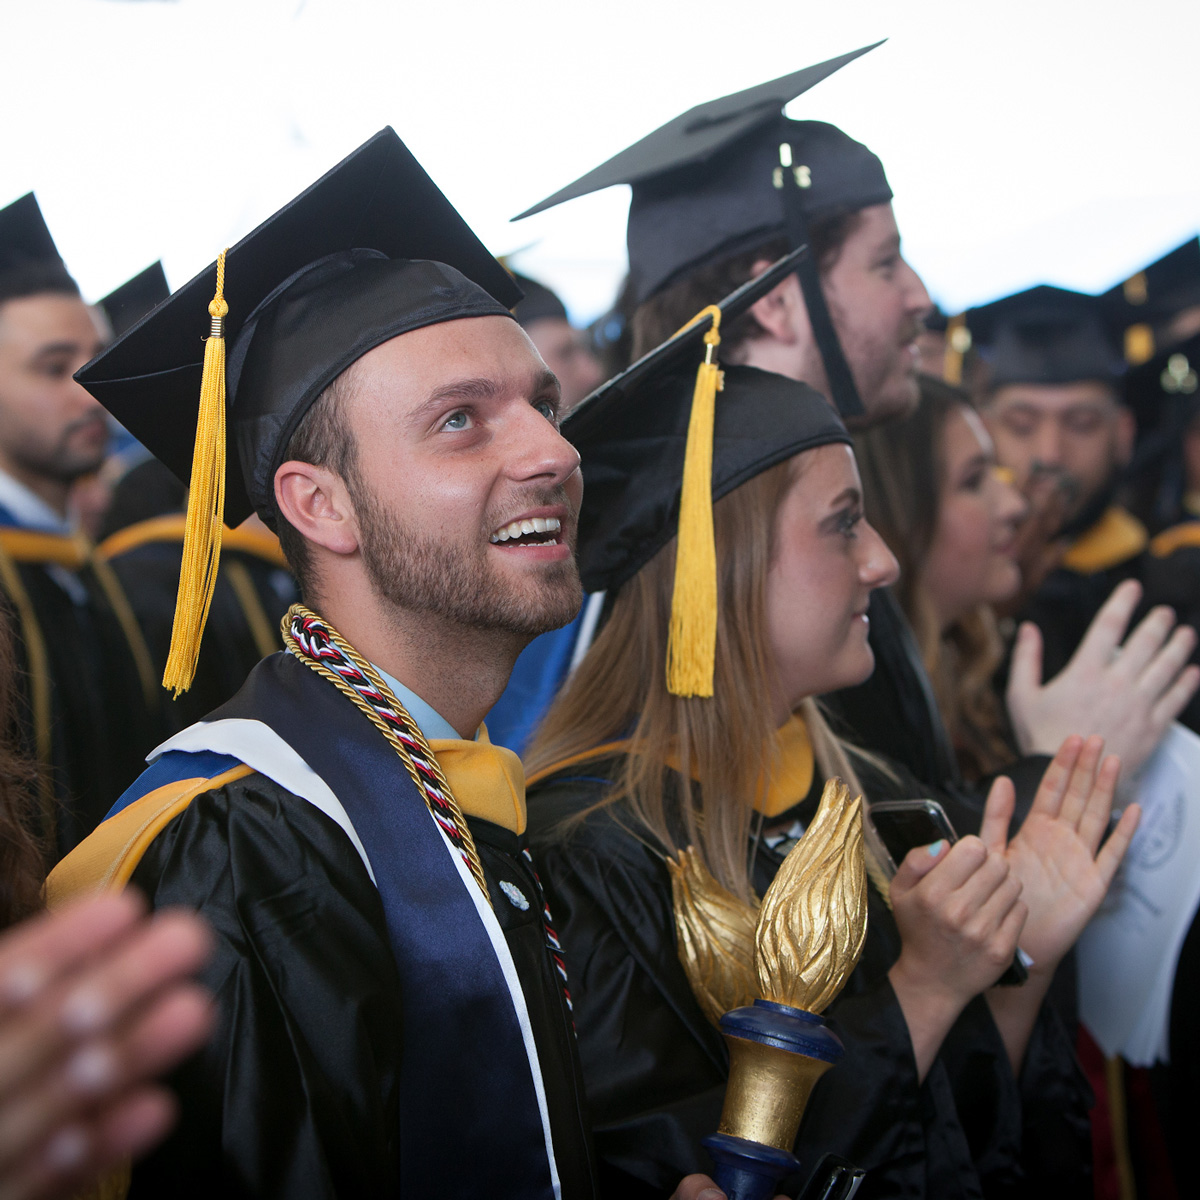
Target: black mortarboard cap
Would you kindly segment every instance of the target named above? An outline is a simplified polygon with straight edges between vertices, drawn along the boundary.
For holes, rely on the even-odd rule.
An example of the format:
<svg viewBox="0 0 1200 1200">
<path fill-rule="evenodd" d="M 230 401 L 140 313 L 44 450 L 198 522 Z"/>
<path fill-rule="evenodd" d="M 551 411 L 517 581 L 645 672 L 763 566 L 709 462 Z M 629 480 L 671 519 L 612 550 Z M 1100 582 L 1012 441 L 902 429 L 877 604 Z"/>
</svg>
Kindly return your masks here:
<svg viewBox="0 0 1200 1200">
<path fill-rule="evenodd" d="M 161 262 L 157 261 L 111 292 L 98 302 L 107 317 L 114 337 L 120 337 L 171 294 Z"/>
<path fill-rule="evenodd" d="M 639 303 L 707 261 L 756 246 L 788 230 L 776 177 L 782 142 L 791 143 L 794 169 L 807 168 L 804 202 L 809 221 L 830 211 L 852 211 L 891 200 L 892 194 L 878 157 L 833 126 L 819 122 L 787 120 L 781 113 L 785 105 L 881 42 L 688 110 L 566 187 L 519 215 L 517 220 L 583 195 L 619 184 L 633 185 L 627 233 L 630 264 Z"/>
<path fill-rule="evenodd" d="M 274 523 L 273 477 L 291 435 L 313 401 L 334 378 L 369 350 L 406 331 L 462 317 L 506 314 L 520 298 L 520 289 L 464 222 L 393 131 L 386 127 L 227 252 L 225 270 L 227 367 L 226 388 L 231 463 L 226 476 L 225 520 L 233 526 L 255 509 L 270 523 Z M 78 381 L 186 484 L 190 477 L 210 301 L 216 289 L 217 267 L 214 262 L 75 375 Z"/>
<path fill-rule="evenodd" d="M 580 452 L 586 491 L 579 520 L 578 557 L 583 584 L 588 591 L 612 589 L 627 581 L 676 535 L 680 517 L 681 486 L 698 363 L 704 358 L 704 336 L 712 322 L 707 318 L 658 347 L 582 401 L 564 422 L 563 433 Z M 808 385 L 747 366 L 726 366 L 723 390 L 716 395 L 713 434 L 711 493 L 714 501 L 770 467 L 808 449 L 835 442 L 850 443 L 849 433 L 827 400 Z M 733 320 L 795 268 L 795 252 L 721 302 L 722 325 Z"/>
<path fill-rule="evenodd" d="M 41 290 L 66 290 L 77 293 L 78 289 L 68 272 L 44 219 L 34 193 L 30 192 L 0 210 L 0 300 L 31 294 Z"/>
<path fill-rule="evenodd" d="M 1189 240 L 1104 293 L 1101 298 L 1112 321 L 1123 331 L 1126 362 L 1135 366 L 1150 359 L 1160 347 L 1162 327 L 1184 309 L 1200 305 L 1200 238 L 1193 236 Z"/>
<path fill-rule="evenodd" d="M 812 220 L 889 202 L 893 195 L 878 157 L 829 123 L 785 119 L 783 106 L 880 43 L 874 44 L 691 109 L 519 216 L 524 217 L 585 194 L 618 184 L 633 185 L 627 228 L 630 282 L 634 304 L 640 304 L 708 262 L 756 248 L 783 234 L 794 248 L 807 243 Z M 861 415 L 863 406 L 829 314 L 816 263 L 807 258 L 797 272 L 835 402 L 847 417 Z"/>
<path fill-rule="evenodd" d="M 1122 369 L 1120 350 L 1102 302 L 1098 297 L 1046 285 L 1041 285 L 967 311 L 966 321 L 973 343 L 988 366 L 990 387 L 1021 383 L 1055 385 L 1088 380 L 1115 382 Z"/>
<path fill-rule="evenodd" d="M 523 293 L 523 297 L 512 312 L 522 328 L 540 319 L 552 319 L 567 320 L 568 316 L 566 308 L 562 301 L 550 288 L 518 272 L 512 272 L 513 277 Z"/>
</svg>

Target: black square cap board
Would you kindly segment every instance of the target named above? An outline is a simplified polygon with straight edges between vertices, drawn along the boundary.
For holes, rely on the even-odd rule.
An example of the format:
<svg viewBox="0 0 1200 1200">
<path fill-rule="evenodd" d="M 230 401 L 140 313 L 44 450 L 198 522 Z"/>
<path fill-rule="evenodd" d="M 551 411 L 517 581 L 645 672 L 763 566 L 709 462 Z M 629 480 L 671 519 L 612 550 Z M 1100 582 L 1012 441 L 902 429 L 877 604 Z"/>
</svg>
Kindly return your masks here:
<svg viewBox="0 0 1200 1200">
<path fill-rule="evenodd" d="M 231 452 L 226 477 L 225 520 L 233 526 L 256 509 L 269 524 L 274 524 L 273 476 L 293 431 L 320 392 L 347 367 L 374 347 L 412 329 L 461 318 L 509 313 L 522 295 L 513 279 L 474 234 L 391 128 L 384 128 L 230 249 L 225 258 L 226 405 Z M 145 316 L 76 375 L 77 380 L 186 484 L 191 468 L 210 303 L 216 291 L 217 266 L 215 262 Z"/>
<path fill-rule="evenodd" d="M 563 434 L 580 451 L 585 490 L 579 523 L 578 556 L 583 584 L 589 592 L 615 588 L 630 578 L 674 537 L 679 521 L 681 485 L 697 369 L 705 354 L 704 338 L 713 320 L 705 316 L 646 355 L 578 404 L 563 424 Z M 850 443 L 850 435 L 829 402 L 811 387 L 786 377 L 744 366 L 724 366 L 724 386 L 715 399 L 712 458 L 712 500 L 716 500 L 768 468 L 806 450 L 834 442 Z M 789 253 L 719 303 L 723 323 L 733 320 L 796 268 L 807 247 Z"/>
<path fill-rule="evenodd" d="M 0 300 L 32 294 L 41 287 L 52 283 L 57 290 L 78 290 L 68 273 L 33 192 L 29 192 L 0 210 Z"/>
<path fill-rule="evenodd" d="M 112 291 L 98 302 L 108 319 L 114 337 L 119 337 L 171 294 L 161 262 L 157 261 Z"/>
<path fill-rule="evenodd" d="M 997 387 L 1009 384 L 1059 385 L 1088 380 L 1116 383 L 1123 367 L 1117 336 L 1103 300 L 1096 296 L 1047 285 L 1040 285 L 966 311 L 966 323 L 975 346 L 988 366 L 990 386 Z"/>
<path fill-rule="evenodd" d="M 786 236 L 794 248 L 807 243 L 812 220 L 889 202 L 893 195 L 878 157 L 829 123 L 785 119 L 783 106 L 880 43 L 876 43 L 745 90 L 694 107 L 520 215 L 520 219 L 582 195 L 618 184 L 632 185 L 627 232 L 630 278 L 636 303 L 641 304 L 704 265 Z M 803 259 L 798 274 L 836 404 L 846 416 L 860 415 L 863 407 L 828 313 L 816 262 Z"/>
</svg>

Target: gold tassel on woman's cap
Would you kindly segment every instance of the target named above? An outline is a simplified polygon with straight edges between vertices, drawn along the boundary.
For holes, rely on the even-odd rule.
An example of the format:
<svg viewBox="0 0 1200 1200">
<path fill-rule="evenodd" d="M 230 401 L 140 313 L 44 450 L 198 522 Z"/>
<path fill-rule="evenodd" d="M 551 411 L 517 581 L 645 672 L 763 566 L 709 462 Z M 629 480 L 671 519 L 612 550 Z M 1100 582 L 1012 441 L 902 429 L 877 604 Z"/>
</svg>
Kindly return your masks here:
<svg viewBox="0 0 1200 1200">
<path fill-rule="evenodd" d="M 223 296 L 226 251 L 218 257 L 216 293 L 208 308 L 212 320 L 210 337 L 206 341 L 179 585 L 170 648 L 162 684 L 177 696 L 192 685 L 202 637 L 217 577 L 222 540 L 226 465 L 225 356 L 224 320 L 229 308 Z"/>
<path fill-rule="evenodd" d="M 706 306 L 688 325 L 692 325 L 711 314 L 712 328 L 705 333 L 706 355 L 698 370 L 689 422 L 682 479 L 675 575 L 667 655 L 667 687 L 670 694 L 687 697 L 712 697 L 717 625 L 717 570 L 712 509 L 712 468 L 716 393 L 723 387 L 723 376 L 715 360 L 715 349 L 719 345 L 720 307 Z"/>
</svg>

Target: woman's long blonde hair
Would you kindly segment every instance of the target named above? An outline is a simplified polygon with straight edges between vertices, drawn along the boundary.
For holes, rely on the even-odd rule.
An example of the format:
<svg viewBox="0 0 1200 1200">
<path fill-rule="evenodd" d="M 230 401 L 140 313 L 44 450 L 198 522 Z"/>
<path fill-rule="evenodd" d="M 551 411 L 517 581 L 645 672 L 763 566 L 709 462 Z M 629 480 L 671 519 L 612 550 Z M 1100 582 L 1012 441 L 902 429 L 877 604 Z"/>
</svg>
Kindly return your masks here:
<svg viewBox="0 0 1200 1200">
<path fill-rule="evenodd" d="M 713 504 L 719 580 L 717 646 L 712 699 L 682 698 L 667 693 L 664 668 L 674 577 L 674 539 L 618 591 L 607 623 L 549 711 L 525 756 L 529 776 L 613 741 L 627 741 L 634 752 L 625 754 L 615 787 L 601 804 L 624 801 L 641 835 L 667 854 L 693 845 L 714 877 L 741 899 L 752 900 L 749 842 L 755 797 L 771 771 L 776 725 L 766 614 L 766 583 L 775 543 L 775 515 L 788 488 L 803 469 L 804 456 L 797 456 L 756 476 Z M 800 704 L 819 771 L 840 775 L 854 791 L 862 791 L 847 747 L 832 733 L 813 699 Z"/>
</svg>

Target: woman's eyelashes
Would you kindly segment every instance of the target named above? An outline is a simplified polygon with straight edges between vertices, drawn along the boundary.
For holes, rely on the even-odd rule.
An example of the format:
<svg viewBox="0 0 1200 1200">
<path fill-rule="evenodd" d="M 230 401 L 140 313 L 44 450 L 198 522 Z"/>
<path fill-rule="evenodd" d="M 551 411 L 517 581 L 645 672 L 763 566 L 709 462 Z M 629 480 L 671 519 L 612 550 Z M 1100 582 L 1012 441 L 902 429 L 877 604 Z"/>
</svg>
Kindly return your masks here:
<svg viewBox="0 0 1200 1200">
<path fill-rule="evenodd" d="M 835 515 L 837 533 L 848 539 L 854 539 L 857 535 L 857 527 L 863 519 L 864 513 L 862 507 L 851 507 L 840 511 Z"/>
</svg>

